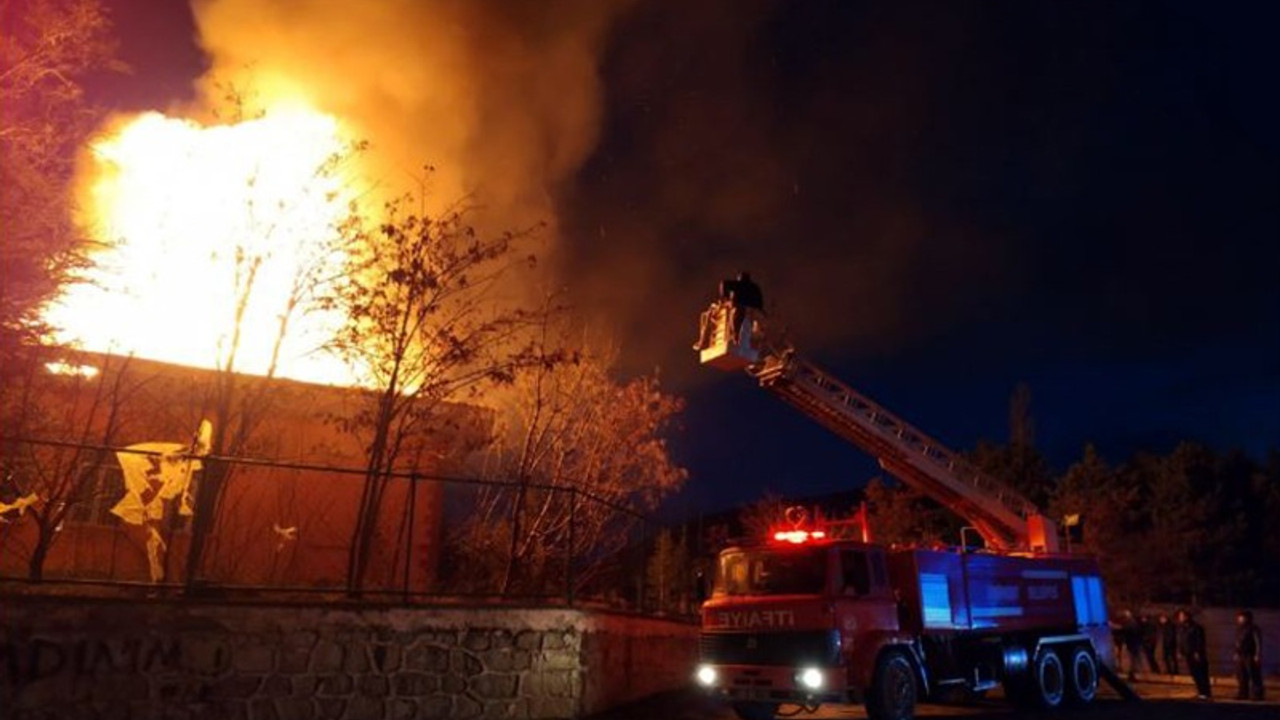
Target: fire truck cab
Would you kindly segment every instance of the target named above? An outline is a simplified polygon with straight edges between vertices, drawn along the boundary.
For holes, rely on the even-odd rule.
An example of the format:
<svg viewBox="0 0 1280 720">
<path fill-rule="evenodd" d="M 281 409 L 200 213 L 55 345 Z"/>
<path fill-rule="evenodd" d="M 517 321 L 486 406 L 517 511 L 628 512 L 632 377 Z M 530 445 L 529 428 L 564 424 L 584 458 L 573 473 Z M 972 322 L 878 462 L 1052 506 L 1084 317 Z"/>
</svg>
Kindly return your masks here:
<svg viewBox="0 0 1280 720">
<path fill-rule="evenodd" d="M 865 657 L 877 646 L 910 645 L 910 638 L 901 636 L 896 600 L 888 579 L 888 562 L 883 548 L 855 541 L 827 540 L 818 532 L 791 530 L 788 538 L 763 547 L 730 547 L 719 554 L 711 595 L 702 610 L 700 682 L 735 704 L 744 717 L 770 717 L 781 701 L 814 707 L 823 702 L 861 701 L 866 682 L 863 669 L 874 665 L 875 657 Z"/>
</svg>

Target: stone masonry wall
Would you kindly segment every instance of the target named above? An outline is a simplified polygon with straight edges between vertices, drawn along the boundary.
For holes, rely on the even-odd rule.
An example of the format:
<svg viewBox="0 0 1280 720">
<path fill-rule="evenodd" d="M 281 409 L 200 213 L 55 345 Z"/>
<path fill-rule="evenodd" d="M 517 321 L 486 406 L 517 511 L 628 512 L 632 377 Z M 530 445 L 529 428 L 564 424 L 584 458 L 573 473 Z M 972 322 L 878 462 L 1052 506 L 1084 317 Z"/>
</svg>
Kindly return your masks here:
<svg viewBox="0 0 1280 720">
<path fill-rule="evenodd" d="M 599 712 L 610 707 L 690 684 L 698 657 L 697 628 L 686 624 L 608 614 L 595 614 L 583 618 L 582 653 L 584 670 L 582 677 L 582 709 L 587 713 Z"/>
<path fill-rule="evenodd" d="M 0 597 L 0 716 L 12 720 L 126 718 L 284 720 L 319 718 L 366 720 L 428 718 L 575 718 L 653 693 L 687 684 L 697 654 L 696 627 L 678 623 L 573 609 L 306 607 Z"/>
</svg>

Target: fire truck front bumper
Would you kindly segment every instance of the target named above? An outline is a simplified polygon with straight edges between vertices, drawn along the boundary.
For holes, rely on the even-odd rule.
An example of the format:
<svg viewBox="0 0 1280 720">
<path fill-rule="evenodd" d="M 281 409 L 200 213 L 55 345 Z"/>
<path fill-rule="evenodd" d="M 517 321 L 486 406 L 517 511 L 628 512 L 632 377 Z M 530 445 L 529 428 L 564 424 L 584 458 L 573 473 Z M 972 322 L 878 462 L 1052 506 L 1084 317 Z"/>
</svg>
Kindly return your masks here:
<svg viewBox="0 0 1280 720">
<path fill-rule="evenodd" d="M 777 666 L 700 664 L 696 673 L 697 684 L 704 690 L 730 701 L 741 702 L 786 702 L 812 705 L 827 702 L 841 702 L 848 699 L 844 668 L 815 666 L 797 667 Z"/>
</svg>

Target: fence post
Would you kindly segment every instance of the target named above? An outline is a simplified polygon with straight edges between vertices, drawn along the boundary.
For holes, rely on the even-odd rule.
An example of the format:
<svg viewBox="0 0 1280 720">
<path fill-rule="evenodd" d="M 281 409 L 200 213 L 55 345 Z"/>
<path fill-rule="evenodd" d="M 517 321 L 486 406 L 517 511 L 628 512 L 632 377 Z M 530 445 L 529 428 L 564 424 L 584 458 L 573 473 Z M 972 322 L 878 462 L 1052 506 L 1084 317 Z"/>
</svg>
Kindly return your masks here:
<svg viewBox="0 0 1280 720">
<path fill-rule="evenodd" d="M 577 489 L 572 487 L 569 490 L 569 528 L 568 545 L 566 555 L 566 598 L 568 606 L 573 606 L 575 598 L 575 588 L 574 565 L 576 533 L 576 517 Z"/>
<path fill-rule="evenodd" d="M 203 467 L 201 481 L 196 488 L 194 503 L 194 511 L 191 522 L 184 588 L 185 593 L 190 595 L 199 593 L 204 582 L 201 576 L 208 556 L 209 542 L 217 526 L 217 513 L 222 510 L 221 498 L 231 469 L 231 463 L 225 458 L 210 455 L 202 459 Z"/>
<path fill-rule="evenodd" d="M 641 523 L 642 531 L 641 536 L 640 551 L 639 584 L 639 594 L 637 606 L 640 613 L 644 613 L 645 609 L 647 594 L 647 566 L 648 554 L 647 550 L 648 534 L 648 525 L 647 518 L 641 517 Z"/>
<path fill-rule="evenodd" d="M 414 525 L 416 513 L 416 498 L 419 475 L 415 472 L 409 476 L 409 516 L 407 526 L 407 530 L 405 564 L 403 576 L 403 602 L 408 603 L 411 598 L 411 574 L 414 543 Z"/>
</svg>

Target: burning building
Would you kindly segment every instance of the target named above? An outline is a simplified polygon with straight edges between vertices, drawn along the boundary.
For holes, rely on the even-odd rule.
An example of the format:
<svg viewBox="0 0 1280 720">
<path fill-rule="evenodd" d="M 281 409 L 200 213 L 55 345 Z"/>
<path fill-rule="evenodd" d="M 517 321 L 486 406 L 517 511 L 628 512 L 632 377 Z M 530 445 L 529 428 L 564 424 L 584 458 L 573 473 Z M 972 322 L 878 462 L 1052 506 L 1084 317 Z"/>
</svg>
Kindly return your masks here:
<svg viewBox="0 0 1280 720">
<path fill-rule="evenodd" d="M 0 526 L 0 575 L 26 577 L 34 553 L 41 553 L 45 579 L 149 581 L 147 529 L 125 522 L 113 511 L 127 492 L 118 456 L 101 445 L 104 439 L 114 448 L 143 442 L 185 440 L 202 420 L 214 414 L 219 372 L 152 361 L 86 354 L 43 385 L 41 414 L 79 433 L 54 445 L 40 445 L 47 437 L 7 441 L 7 501 L 34 494 L 45 507 L 45 518 L 58 520 L 46 549 L 39 549 L 41 525 L 34 516 L 10 511 Z M 364 480 L 365 449 L 357 418 L 371 401 L 368 391 L 238 374 L 233 432 L 246 431 L 235 457 L 225 458 L 226 480 L 214 514 L 200 577 L 214 585 L 342 589 Z M 464 472 L 469 452 L 485 444 L 492 422 L 491 412 L 462 404 L 444 404 L 435 411 L 429 429 L 411 438 L 403 451 L 406 472 L 390 480 L 382 498 L 367 575 L 367 588 L 435 592 L 443 540 L 444 486 L 432 478 Z M 192 524 L 175 499 L 158 524 L 164 541 L 164 575 L 173 582 L 184 579 Z M 203 471 L 224 460 L 208 457 Z M 88 367 L 100 370 L 95 377 L 85 377 Z M 411 489 L 410 472 L 420 478 Z"/>
</svg>

